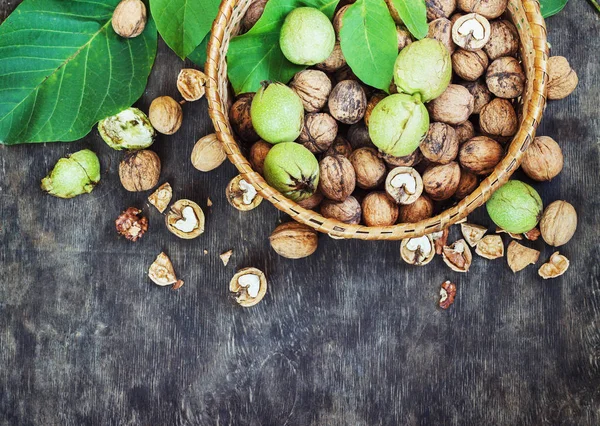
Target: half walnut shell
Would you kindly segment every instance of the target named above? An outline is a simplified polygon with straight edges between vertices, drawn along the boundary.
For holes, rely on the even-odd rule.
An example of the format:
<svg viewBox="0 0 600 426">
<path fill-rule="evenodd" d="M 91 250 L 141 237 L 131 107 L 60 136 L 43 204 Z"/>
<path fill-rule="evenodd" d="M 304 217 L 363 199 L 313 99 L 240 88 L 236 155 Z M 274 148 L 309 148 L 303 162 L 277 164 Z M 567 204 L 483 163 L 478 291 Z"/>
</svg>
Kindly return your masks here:
<svg viewBox="0 0 600 426">
<path fill-rule="evenodd" d="M 443 247 L 443 251 L 442 254 L 444 262 L 453 270 L 457 272 L 468 272 L 472 262 L 472 255 L 468 245 L 464 239 L 460 239 L 452 244 L 453 245 Z"/>
<path fill-rule="evenodd" d="M 174 203 L 169 210 L 165 218 L 167 229 L 180 238 L 185 239 L 192 239 L 197 237 L 204 232 L 205 219 L 203 211 L 195 202 L 185 199 L 181 199 Z"/>
<path fill-rule="evenodd" d="M 402 239 L 400 250 L 401 257 L 405 262 L 413 265 L 422 266 L 427 264 L 435 257 L 435 251 L 433 239 L 431 235 L 425 235 L 421 237 Z"/>
<path fill-rule="evenodd" d="M 240 270 L 234 275 L 230 282 L 229 288 L 237 303 L 244 307 L 250 307 L 255 305 L 261 301 L 265 295 L 267 290 L 267 281 L 263 271 L 253 267 L 248 267 Z"/>
</svg>

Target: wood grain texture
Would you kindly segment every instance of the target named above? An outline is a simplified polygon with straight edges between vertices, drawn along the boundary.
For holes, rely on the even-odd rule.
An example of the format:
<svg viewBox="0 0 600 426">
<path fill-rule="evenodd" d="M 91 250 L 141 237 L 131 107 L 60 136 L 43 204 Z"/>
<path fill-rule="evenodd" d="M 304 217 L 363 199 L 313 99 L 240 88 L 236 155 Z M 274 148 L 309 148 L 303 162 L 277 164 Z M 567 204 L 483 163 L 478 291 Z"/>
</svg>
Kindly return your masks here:
<svg viewBox="0 0 600 426">
<path fill-rule="evenodd" d="M 188 160 L 195 141 L 212 130 L 204 100 L 184 105 L 184 125 L 175 136 L 160 136 L 153 147 L 164 162 L 161 180 L 172 183 L 175 199 L 188 198 L 199 203 L 206 213 L 206 234 L 195 240 L 181 241 L 165 229 L 162 216 L 146 202 L 147 193 L 127 193 L 120 185 L 116 168 L 123 154 L 109 149 L 95 130 L 79 143 L 0 147 L 0 425 L 600 425 L 600 176 L 600 121 L 597 102 L 600 97 L 600 76 L 595 59 L 600 21 L 586 1 L 572 0 L 561 14 L 547 20 L 552 53 L 566 56 L 581 77 L 578 89 L 570 98 L 549 103 L 539 134 L 554 136 L 565 152 L 565 170 L 551 183 L 535 185 L 546 204 L 557 199 L 569 200 L 579 212 L 579 228 L 573 240 L 560 250 L 573 262 L 566 276 L 543 282 L 533 266 L 514 276 L 503 260 L 489 261 L 476 257 L 468 275 L 451 272 L 438 257 L 425 268 L 410 267 L 400 262 L 398 242 L 337 241 L 322 235 L 318 251 L 310 258 L 294 261 L 279 258 L 269 247 L 267 237 L 284 216 L 266 203 L 248 214 L 235 211 L 226 201 L 223 189 L 236 172 L 229 163 L 208 174 L 195 171 Z M 39 182 L 59 157 L 85 147 L 98 152 L 103 168 L 102 182 L 92 193 L 68 201 L 46 196 L 39 189 Z M 259 267 L 267 274 L 270 289 L 261 304 L 247 310 L 237 306 L 228 295 L 228 281 L 238 268 L 247 266 Z M 183 63 L 161 42 L 151 81 L 138 106 L 146 111 L 151 100 L 160 95 L 178 96 L 175 79 Z M 117 237 L 113 222 L 120 211 L 130 206 L 142 206 L 150 221 L 150 231 L 136 244 Z M 185 286 L 176 292 L 153 285 L 146 276 L 148 267 L 162 249 L 170 256 Z M 440 284 L 449 278 L 459 285 L 456 303 L 446 313 L 435 308 Z M 3 19 L 19 1 L 1 1 L 0 15 Z M 217 255 L 231 248 L 235 252 L 226 268 Z M 481 208 L 472 218 L 475 223 L 490 224 Z M 539 242 L 527 244 L 541 249 L 545 261 L 553 251 Z M 207 196 L 215 205 L 206 208 Z"/>
</svg>

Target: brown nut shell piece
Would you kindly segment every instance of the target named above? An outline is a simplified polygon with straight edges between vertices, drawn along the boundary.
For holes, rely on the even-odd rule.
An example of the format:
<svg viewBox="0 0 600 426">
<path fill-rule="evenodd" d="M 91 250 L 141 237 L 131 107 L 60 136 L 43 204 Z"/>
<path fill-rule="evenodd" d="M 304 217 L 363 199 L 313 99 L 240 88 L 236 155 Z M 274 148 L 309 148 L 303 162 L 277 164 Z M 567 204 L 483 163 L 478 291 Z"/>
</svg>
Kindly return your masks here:
<svg viewBox="0 0 600 426">
<path fill-rule="evenodd" d="M 564 274 L 567 270 L 570 264 L 569 260 L 558 252 L 552 254 L 548 262 L 542 265 L 538 271 L 538 274 L 544 279 L 548 279 L 555 278 Z"/>
<path fill-rule="evenodd" d="M 149 278 L 156 284 L 160 286 L 165 286 L 178 283 L 174 270 L 172 263 L 168 256 L 162 251 L 157 257 L 150 267 L 148 273 Z"/>
<path fill-rule="evenodd" d="M 578 77 L 575 71 L 571 67 L 567 59 L 561 56 L 554 56 L 549 58 L 548 63 L 548 72 L 549 78 L 547 90 L 548 99 L 553 100 L 563 99 L 574 91 L 578 84 Z"/>
<path fill-rule="evenodd" d="M 469 247 L 465 241 L 461 239 L 448 246 L 443 247 L 442 255 L 443 257 L 443 261 L 453 270 L 457 272 L 468 272 L 469 269 L 472 262 L 472 255 Z"/>
<path fill-rule="evenodd" d="M 365 92 L 360 83 L 354 80 L 345 80 L 339 82 L 333 89 L 329 97 L 328 104 L 330 114 L 337 120 L 345 124 L 353 124 L 361 120 L 364 116 L 366 110 L 367 100 Z"/>
<path fill-rule="evenodd" d="M 239 137 L 241 139 L 246 142 L 254 142 L 260 139 L 254 128 L 252 123 L 250 111 L 251 111 L 251 106 L 255 93 L 245 93 L 240 95 L 231 106 L 229 110 L 229 119 L 234 131 Z"/>
<path fill-rule="evenodd" d="M 300 98 L 306 111 L 310 113 L 320 111 L 326 105 L 332 90 L 332 86 L 331 81 L 327 75 L 322 71 L 311 69 L 298 72 L 290 83 L 290 86 Z"/>
<path fill-rule="evenodd" d="M 434 163 L 446 164 L 456 159 L 459 149 L 459 143 L 456 131 L 453 127 L 447 124 L 438 122 L 430 123 L 428 132 L 421 142 L 419 147 L 422 154 L 425 158 Z"/>
<path fill-rule="evenodd" d="M 244 307 L 250 307 L 255 305 L 263 299 L 267 290 L 267 281 L 264 273 L 259 269 L 251 267 L 240 269 L 232 278 L 229 285 L 229 289 L 238 304 Z M 257 277 L 259 289 L 255 289 L 253 284 L 257 281 L 253 280 L 252 285 L 243 286 L 239 279 L 246 275 L 252 275 Z"/>
<path fill-rule="evenodd" d="M 490 23 L 490 30 L 491 28 L 490 38 L 483 48 L 490 60 L 494 60 L 500 57 L 507 56 L 516 56 L 519 48 L 519 38 L 518 33 L 514 25 L 510 21 L 504 20 L 495 20 Z"/>
<path fill-rule="evenodd" d="M 542 215 L 539 226 L 542 237 L 547 244 L 557 247 L 566 244 L 573 236 L 577 227 L 577 214 L 575 209 L 569 202 L 558 200 L 547 206 Z"/>
<path fill-rule="evenodd" d="M 491 173 L 504 156 L 504 148 L 497 141 L 485 136 L 478 136 L 468 141 L 461 146 L 459 153 L 459 161 L 462 167 L 478 175 L 486 175 Z"/>
<path fill-rule="evenodd" d="M 517 59 L 510 57 L 502 57 L 493 61 L 488 68 L 486 75 L 486 84 L 491 92 L 498 97 L 510 99 L 520 96 L 523 92 L 525 85 L 526 77 Z"/>
<path fill-rule="evenodd" d="M 351 162 L 345 157 L 341 155 L 325 156 L 319 163 L 319 191 L 327 198 L 336 201 L 344 201 L 354 191 L 356 183 L 355 171 Z"/>
<path fill-rule="evenodd" d="M 145 28 L 147 20 L 147 14 L 146 7 L 143 1 L 139 0 L 122 0 L 114 10 L 111 24 L 115 32 L 122 37 L 127 38 L 133 38 L 139 36 Z"/>
<path fill-rule="evenodd" d="M 377 152 L 375 149 L 366 147 L 357 149 L 350 154 L 349 159 L 355 171 L 356 181 L 357 186 L 364 189 L 371 189 L 377 187 L 384 181 L 387 170 L 384 161 L 379 157 Z"/>
<path fill-rule="evenodd" d="M 183 116 L 181 105 L 171 97 L 167 96 L 162 96 L 153 100 L 150 106 L 148 117 L 153 127 L 159 132 L 166 135 L 174 134 L 181 127 Z"/>
<path fill-rule="evenodd" d="M 338 130 L 338 125 L 335 119 L 326 113 L 309 113 L 305 115 L 303 127 L 297 141 L 302 144 L 313 153 L 317 154 L 326 151 L 331 145 L 337 136 Z"/>
<path fill-rule="evenodd" d="M 507 261 L 510 268 L 515 273 L 523 269 L 530 264 L 534 264 L 538 261 L 540 253 L 538 250 L 532 249 L 524 246 L 515 241 L 511 241 L 507 249 Z"/>
<path fill-rule="evenodd" d="M 204 232 L 205 217 L 201 208 L 193 201 L 185 199 L 180 199 L 173 204 L 168 211 L 165 217 L 165 220 L 167 228 L 170 232 L 183 239 L 192 239 L 197 237 Z"/>
<path fill-rule="evenodd" d="M 438 201 L 447 199 L 453 196 L 457 189 L 460 179 L 461 171 L 459 165 L 455 162 L 451 162 L 445 165 L 434 165 L 429 167 L 424 173 L 422 177 L 424 190 L 431 199 Z"/>
<path fill-rule="evenodd" d="M 407 263 L 412 265 L 421 266 L 428 264 L 434 258 L 435 254 L 434 243 L 431 235 L 425 235 L 421 237 L 402 239 L 400 250 L 401 258 Z"/>
<path fill-rule="evenodd" d="M 396 167 L 388 173 L 385 183 L 385 189 L 387 193 L 396 203 L 404 205 L 412 204 L 421 196 L 423 189 L 423 184 L 421 176 L 414 168 L 408 167 Z"/>
<path fill-rule="evenodd" d="M 141 150 L 137 151 L 131 151 L 126 154 L 124 159 L 119 163 L 119 176 L 122 184 L 125 189 L 130 192 L 145 191 L 151 189 L 157 185 L 160 177 L 161 169 L 161 163 L 159 157 L 155 152 L 148 150 Z"/>
<path fill-rule="evenodd" d="M 251 184 L 243 178 L 241 174 L 233 178 L 228 184 L 226 188 L 226 197 L 230 205 L 231 205 L 238 210 L 243 211 L 248 211 L 252 210 L 260 205 L 263 199 L 263 197 L 259 195 Z"/>
<path fill-rule="evenodd" d="M 193 166 L 198 170 L 204 172 L 212 171 L 221 165 L 225 161 L 227 157 L 223 147 L 217 137 L 214 133 L 203 137 L 196 142 L 191 154 L 191 161 Z"/>
<path fill-rule="evenodd" d="M 205 85 L 207 81 L 207 76 L 202 72 L 198 70 L 189 68 L 185 68 L 180 71 L 177 80 L 177 87 L 179 92 L 186 101 L 196 101 L 202 98 L 205 93 Z"/>
<path fill-rule="evenodd" d="M 432 121 L 442 122 L 452 125 L 457 125 L 466 121 L 473 112 L 474 104 L 474 97 L 465 87 L 457 84 L 450 84 L 442 94 L 437 98 L 428 103 L 427 108 L 431 116 Z"/>
<path fill-rule="evenodd" d="M 399 213 L 399 221 L 402 223 L 415 223 L 433 216 L 434 208 L 433 202 L 429 197 L 425 195 L 421 195 L 416 201 L 411 204 L 407 205 L 400 206 Z"/>
<path fill-rule="evenodd" d="M 149 203 L 155 206 L 157 210 L 161 213 L 165 211 L 172 198 L 172 189 L 169 183 L 167 182 L 162 185 L 148 197 Z"/>
<path fill-rule="evenodd" d="M 515 110 L 510 101 L 500 98 L 496 98 L 481 108 L 479 120 L 481 131 L 489 135 L 507 137 L 512 136 L 516 134 L 518 127 L 518 120 Z"/>
<path fill-rule="evenodd" d="M 348 158 L 353 153 L 352 147 L 348 141 L 342 136 L 338 135 L 327 151 L 322 156 L 337 155 L 342 155 Z"/>
<path fill-rule="evenodd" d="M 479 255 L 487 259 L 496 259 L 504 256 L 504 247 L 503 242 L 501 236 L 497 235 L 486 235 L 478 242 L 475 251 Z"/>
<path fill-rule="evenodd" d="M 483 226 L 472 224 L 466 223 L 468 222 L 464 222 L 460 224 L 461 232 L 464 238 L 471 247 L 475 247 L 482 238 L 483 238 L 487 231 L 487 228 Z"/>
<path fill-rule="evenodd" d="M 523 155 L 521 167 L 526 174 L 532 179 L 538 181 L 549 181 L 558 175 L 562 170 L 564 160 L 562 150 L 555 140 L 547 136 L 537 136 L 532 142 Z"/>
<path fill-rule="evenodd" d="M 297 222 L 287 222 L 276 227 L 269 238 L 270 244 L 276 253 L 283 257 L 290 259 L 298 259 L 306 257 L 314 253 L 318 246 L 318 234 L 315 230 L 308 226 Z"/>
<path fill-rule="evenodd" d="M 324 199 L 320 208 L 320 214 L 326 218 L 335 219 L 348 224 L 359 224 L 362 217 L 362 212 L 361 205 L 355 197 L 349 196 L 347 199 L 341 202 Z"/>
<path fill-rule="evenodd" d="M 394 224 L 398 217 L 398 206 L 389 198 L 385 192 L 370 192 L 363 200 L 361 204 L 363 220 L 367 226 L 389 226 Z"/>
<path fill-rule="evenodd" d="M 483 48 L 489 40 L 491 33 L 490 22 L 483 16 L 476 13 L 470 13 L 460 17 L 453 23 L 451 32 L 453 41 L 455 44 L 466 50 L 474 51 Z M 486 59 L 486 68 L 487 66 L 487 55 L 483 52 Z"/>
</svg>

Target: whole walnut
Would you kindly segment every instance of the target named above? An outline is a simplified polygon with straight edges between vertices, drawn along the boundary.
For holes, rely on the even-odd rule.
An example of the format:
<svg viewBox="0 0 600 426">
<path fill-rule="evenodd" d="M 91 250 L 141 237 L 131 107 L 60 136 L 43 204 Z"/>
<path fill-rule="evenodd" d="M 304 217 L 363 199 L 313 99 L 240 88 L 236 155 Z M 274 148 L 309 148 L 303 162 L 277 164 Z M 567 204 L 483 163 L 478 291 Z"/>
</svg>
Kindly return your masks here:
<svg viewBox="0 0 600 426">
<path fill-rule="evenodd" d="M 558 175 L 561 171 L 563 167 L 563 154 L 561 148 L 555 140 L 547 136 L 535 137 L 523 155 L 521 167 L 526 174 L 535 181 L 549 181 Z"/>
<path fill-rule="evenodd" d="M 447 18 L 443 17 L 442 18 L 438 18 L 428 23 L 429 28 L 427 36 L 429 38 L 435 39 L 441 42 L 448 50 L 451 54 L 456 50 L 456 45 L 452 38 L 452 23 Z"/>
<path fill-rule="evenodd" d="M 489 23 L 491 32 L 489 40 L 483 48 L 485 52 L 492 61 L 501 57 L 508 56 L 516 56 L 519 48 L 519 38 L 518 33 L 514 25 L 509 20 L 496 20 Z"/>
<path fill-rule="evenodd" d="M 297 202 L 298 205 L 306 209 L 310 209 L 313 210 L 317 208 L 321 203 L 324 199 L 324 197 L 322 193 L 318 191 L 314 191 L 316 192 L 311 196 L 310 197 L 303 200 Z"/>
<path fill-rule="evenodd" d="M 518 122 L 516 113 L 510 101 L 500 98 L 495 98 L 481 109 L 479 120 L 481 131 L 487 134 L 495 136 L 512 136 L 516 134 L 518 127 Z"/>
<path fill-rule="evenodd" d="M 385 178 L 387 170 L 384 162 L 378 155 L 377 151 L 372 148 L 360 148 L 352 152 L 349 159 L 355 171 L 357 186 L 364 189 L 370 189 L 379 186 Z"/>
<path fill-rule="evenodd" d="M 493 96 L 489 90 L 485 82 L 481 79 L 473 82 L 466 82 L 461 84 L 474 96 L 474 101 L 473 114 L 479 114 L 484 106 L 492 100 Z"/>
<path fill-rule="evenodd" d="M 264 170 L 264 163 L 266 156 L 273 145 L 261 140 L 259 140 L 251 146 L 248 158 L 251 164 L 253 169 L 258 173 L 262 175 Z"/>
<path fill-rule="evenodd" d="M 398 207 L 395 202 L 390 199 L 385 192 L 370 192 L 363 200 L 361 205 L 362 209 L 363 220 L 367 226 L 389 226 L 394 224 L 399 216 Z"/>
<path fill-rule="evenodd" d="M 320 153 L 325 151 L 331 146 L 337 135 L 338 129 L 338 125 L 335 119 L 326 113 L 310 113 L 305 115 L 304 124 L 301 132 L 297 140 L 313 153 Z"/>
<path fill-rule="evenodd" d="M 507 7 L 508 0 L 458 0 L 458 8 L 463 11 L 469 13 L 476 13 L 481 15 L 488 19 L 493 19 L 498 17 L 503 14 Z"/>
<path fill-rule="evenodd" d="M 347 137 L 353 149 L 356 149 L 364 147 L 368 147 L 375 148 L 375 146 L 372 142 L 370 138 L 368 130 L 363 121 L 361 121 L 350 126 L 347 133 Z"/>
<path fill-rule="evenodd" d="M 149 112 L 148 117 L 153 127 L 159 132 L 166 135 L 174 134 L 181 127 L 183 115 L 181 105 L 171 97 L 167 96 L 161 96 L 153 100 L 149 108 Z"/>
<path fill-rule="evenodd" d="M 338 135 L 327 151 L 322 156 L 338 155 L 342 155 L 348 158 L 352 152 L 352 148 L 349 142 L 342 136 Z"/>
<path fill-rule="evenodd" d="M 318 234 L 315 230 L 308 226 L 297 222 L 287 222 L 276 227 L 269 238 L 271 246 L 278 254 L 286 258 L 293 259 L 305 258 L 315 252 L 318 246 Z"/>
<path fill-rule="evenodd" d="M 347 9 L 352 5 L 348 4 L 340 8 L 335 14 L 333 20 L 333 25 L 336 35 L 339 40 L 339 33 L 341 29 L 342 25 L 342 20 L 344 15 L 347 10 Z"/>
<path fill-rule="evenodd" d="M 421 142 L 419 146 L 423 156 L 434 163 L 446 164 L 454 160 L 458 154 L 459 146 L 459 142 L 454 128 L 446 123 L 435 122 L 430 124 L 428 132 L 424 139 Z"/>
<path fill-rule="evenodd" d="M 466 88 L 460 85 L 454 84 L 450 84 L 444 92 L 437 98 L 431 101 L 427 106 L 432 120 L 453 125 L 461 124 L 467 120 L 473 111 L 474 105 L 474 98 Z"/>
<path fill-rule="evenodd" d="M 345 80 L 338 83 L 333 89 L 328 101 L 329 112 L 335 119 L 345 124 L 354 124 L 362 119 L 366 110 L 367 98 L 364 90 L 360 84 L 354 80 Z"/>
<path fill-rule="evenodd" d="M 459 144 L 460 145 L 467 141 L 475 136 L 475 132 L 473 124 L 469 119 L 459 125 L 455 126 L 455 130 Z"/>
<path fill-rule="evenodd" d="M 504 149 L 498 142 L 486 136 L 478 136 L 471 139 L 461 146 L 459 153 L 459 161 L 462 167 L 478 175 L 486 175 L 492 172 L 496 166 L 502 159 L 504 155 Z"/>
<path fill-rule="evenodd" d="M 321 205 L 320 212 L 323 217 L 335 219 L 348 224 L 359 224 L 362 216 L 362 212 L 360 204 L 354 196 L 350 196 L 343 201 L 336 201 L 325 199 Z"/>
<path fill-rule="evenodd" d="M 549 79 L 547 89 L 547 93 L 548 99 L 555 100 L 564 98 L 573 92 L 578 83 L 578 78 L 576 72 L 571 67 L 567 59 L 561 56 L 554 56 L 549 58 L 548 63 L 548 71 Z"/>
<path fill-rule="evenodd" d="M 424 220 L 433 216 L 434 208 L 432 200 L 427 195 L 421 195 L 413 204 L 400 206 L 399 213 L 399 223 L 415 223 Z"/>
<path fill-rule="evenodd" d="M 242 20 L 242 26 L 246 32 L 247 31 L 250 30 L 256 23 L 262 15 L 267 2 L 267 0 L 254 0 L 249 7 L 247 11 Z"/>
<path fill-rule="evenodd" d="M 460 167 L 456 162 L 451 162 L 444 165 L 432 165 L 425 171 L 422 177 L 424 190 L 431 199 L 439 201 L 448 199 L 453 196 L 457 189 L 460 181 L 461 172 Z"/>
<path fill-rule="evenodd" d="M 354 191 L 356 183 L 356 178 L 354 169 L 351 162 L 345 157 L 340 155 L 326 156 L 319 163 L 320 174 L 319 183 L 319 189 L 322 194 L 329 199 L 336 201 L 343 201 Z"/>
<path fill-rule="evenodd" d="M 452 55 L 452 59 L 453 69 L 456 74 L 463 79 L 469 81 L 475 81 L 484 74 L 489 64 L 488 57 L 484 51 L 480 49 L 472 50 L 467 50 L 458 48 Z"/>
<path fill-rule="evenodd" d="M 191 157 L 191 161 L 194 167 L 198 170 L 205 172 L 213 170 L 220 166 L 227 158 L 226 153 L 216 135 L 214 133 L 203 137 L 196 142 L 192 151 Z"/>
<path fill-rule="evenodd" d="M 139 0 L 121 0 L 114 11 L 111 23 L 114 31 L 123 38 L 133 38 L 139 36 L 144 30 L 147 20 L 147 14 L 146 7 L 143 1 Z"/>
<path fill-rule="evenodd" d="M 486 75 L 486 83 L 490 91 L 495 95 L 502 98 L 515 98 L 521 95 L 524 89 L 526 78 L 519 62 L 514 57 L 502 57 L 493 61 L 488 68 Z"/>
<path fill-rule="evenodd" d="M 461 177 L 456 191 L 453 197 L 459 200 L 464 198 L 471 193 L 477 188 L 479 184 L 479 180 L 477 175 L 467 170 L 463 169 L 461 172 Z"/>
<path fill-rule="evenodd" d="M 376 105 L 387 96 L 389 96 L 384 92 L 378 91 L 370 97 L 368 102 L 367 105 L 364 117 L 364 121 L 366 126 L 368 126 L 371 114 Z"/>
<path fill-rule="evenodd" d="M 132 151 L 126 154 L 125 158 L 119 163 L 119 177 L 124 188 L 128 191 L 132 192 L 149 190 L 158 184 L 161 170 L 161 164 L 160 159 L 155 152 L 148 150 L 141 150 L 137 151 Z"/>
<path fill-rule="evenodd" d="M 575 208 L 568 202 L 559 200 L 554 202 L 547 206 L 542 215 L 540 222 L 540 231 L 543 238 L 546 243 L 552 246 L 560 246 L 566 244 L 573 236 L 576 230 L 577 224 L 577 214 Z"/>
<path fill-rule="evenodd" d="M 230 122 L 235 132 L 243 141 L 251 143 L 259 140 L 259 136 L 255 131 L 252 122 L 250 113 L 252 101 L 254 97 L 254 93 L 246 93 L 240 95 L 230 108 L 229 113 Z"/>
<path fill-rule="evenodd" d="M 400 157 L 391 155 L 390 154 L 380 153 L 380 156 L 388 166 L 392 167 L 398 167 L 403 166 L 410 167 L 414 166 L 418 164 L 423 160 L 423 156 L 420 150 L 416 149 L 412 154 L 405 156 Z"/>
<path fill-rule="evenodd" d="M 413 41 L 412 37 L 409 31 L 405 28 L 400 26 L 396 26 L 397 32 L 398 47 L 398 51 L 400 51 L 405 47 L 412 43 Z"/>
<path fill-rule="evenodd" d="M 290 83 L 290 86 L 302 101 L 304 108 L 307 112 L 318 112 L 325 106 L 330 95 L 332 88 L 331 79 L 322 71 L 311 69 L 298 72 Z"/>
<path fill-rule="evenodd" d="M 318 69 L 327 72 L 334 72 L 338 70 L 347 64 L 346 60 L 343 54 L 340 43 L 336 41 L 332 52 L 326 60 L 314 66 Z"/>
<path fill-rule="evenodd" d="M 448 18 L 450 17 L 456 8 L 456 0 L 426 0 L 427 14 L 427 19 L 430 21 L 443 17 Z"/>
</svg>

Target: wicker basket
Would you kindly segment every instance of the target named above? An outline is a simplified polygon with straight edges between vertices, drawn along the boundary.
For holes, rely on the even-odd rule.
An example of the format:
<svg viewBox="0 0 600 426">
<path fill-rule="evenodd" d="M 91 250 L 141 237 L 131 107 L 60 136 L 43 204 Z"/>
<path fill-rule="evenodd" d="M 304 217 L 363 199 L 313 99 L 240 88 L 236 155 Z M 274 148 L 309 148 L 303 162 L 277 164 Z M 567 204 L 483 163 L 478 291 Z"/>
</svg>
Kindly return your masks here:
<svg viewBox="0 0 600 426">
<path fill-rule="evenodd" d="M 319 231 L 335 237 L 371 240 L 398 240 L 439 231 L 464 218 L 475 209 L 485 203 L 492 193 L 507 181 L 520 164 L 522 156 L 532 140 L 542 115 L 545 103 L 548 58 L 545 23 L 541 15 L 538 0 L 509 0 L 507 15 L 517 28 L 521 41 L 521 57 L 527 80 L 525 92 L 521 100 L 521 122 L 517 133 L 510 144 L 505 157 L 488 177 L 484 179 L 476 190 L 457 204 L 434 217 L 415 223 L 404 223 L 391 226 L 371 227 L 360 225 L 351 225 L 332 219 L 325 218 L 316 212 L 302 208 L 268 185 L 261 175 L 255 172 L 240 151 L 228 119 L 228 113 L 230 98 L 227 71 L 226 55 L 231 37 L 238 34 L 241 20 L 253 0 L 223 0 L 212 28 L 205 71 L 208 76 L 207 90 L 210 116 L 219 139 L 223 144 L 229 159 L 248 182 L 252 183 L 262 197 L 268 200 L 278 209 L 288 214 L 297 221 L 310 226 Z"/>
</svg>

